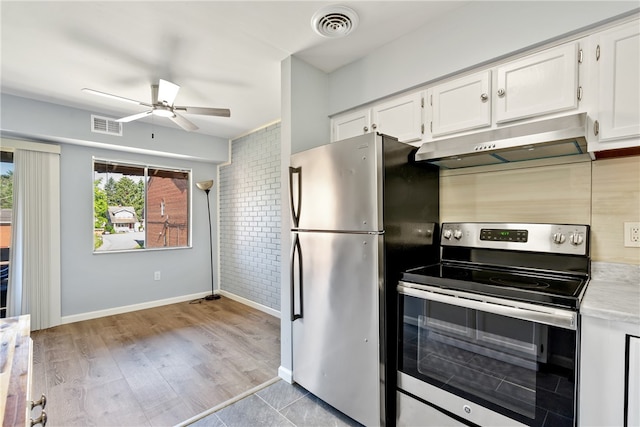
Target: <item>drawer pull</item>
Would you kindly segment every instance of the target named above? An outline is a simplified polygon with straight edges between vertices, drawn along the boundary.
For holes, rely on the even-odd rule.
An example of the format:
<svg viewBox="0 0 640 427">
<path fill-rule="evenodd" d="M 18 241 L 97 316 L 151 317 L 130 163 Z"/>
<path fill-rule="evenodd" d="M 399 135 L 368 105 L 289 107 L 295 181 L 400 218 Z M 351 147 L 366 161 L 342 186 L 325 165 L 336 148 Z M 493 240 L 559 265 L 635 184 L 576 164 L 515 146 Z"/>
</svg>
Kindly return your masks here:
<svg viewBox="0 0 640 427">
<path fill-rule="evenodd" d="M 40 400 L 36 401 L 31 401 L 31 410 L 32 410 L 36 407 L 40 406 L 43 410 L 46 406 L 46 404 L 47 400 L 45 395 L 43 394 L 42 393 Z"/>
<path fill-rule="evenodd" d="M 44 427 L 45 425 L 46 427 L 47 420 L 48 418 L 46 412 L 43 410 L 38 418 L 34 419 L 30 419 L 30 425 L 32 426 L 40 424 Z"/>
</svg>

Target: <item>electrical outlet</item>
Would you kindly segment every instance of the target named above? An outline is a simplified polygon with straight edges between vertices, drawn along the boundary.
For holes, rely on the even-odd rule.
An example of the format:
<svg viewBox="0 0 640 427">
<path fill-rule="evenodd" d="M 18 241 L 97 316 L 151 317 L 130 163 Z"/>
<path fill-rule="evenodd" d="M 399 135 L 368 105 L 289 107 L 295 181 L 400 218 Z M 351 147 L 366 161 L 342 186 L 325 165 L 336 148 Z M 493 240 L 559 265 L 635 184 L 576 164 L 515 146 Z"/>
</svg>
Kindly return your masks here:
<svg viewBox="0 0 640 427">
<path fill-rule="evenodd" d="M 624 247 L 640 247 L 640 222 L 624 222 Z"/>
<path fill-rule="evenodd" d="M 155 271 L 154 274 L 154 280 L 157 281 L 161 280 L 161 272 L 159 271 Z"/>
</svg>

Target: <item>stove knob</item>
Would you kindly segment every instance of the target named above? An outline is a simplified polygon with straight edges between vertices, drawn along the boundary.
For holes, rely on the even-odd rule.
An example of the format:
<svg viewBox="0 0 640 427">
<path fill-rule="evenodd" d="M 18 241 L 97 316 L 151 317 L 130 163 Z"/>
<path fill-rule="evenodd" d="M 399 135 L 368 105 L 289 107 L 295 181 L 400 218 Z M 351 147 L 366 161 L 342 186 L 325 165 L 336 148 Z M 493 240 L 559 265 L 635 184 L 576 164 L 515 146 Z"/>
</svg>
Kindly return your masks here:
<svg viewBox="0 0 640 427">
<path fill-rule="evenodd" d="M 561 244 L 565 242 L 566 238 L 564 234 L 558 232 L 553 235 L 553 242 L 557 244 Z"/>
<path fill-rule="evenodd" d="M 452 233 L 451 229 L 444 229 L 442 234 L 444 239 L 448 239 L 447 240 L 451 239 L 452 235 Z"/>
<path fill-rule="evenodd" d="M 453 232 L 453 236 L 456 240 L 460 240 L 461 239 L 463 235 L 462 231 L 458 229 Z"/>
<path fill-rule="evenodd" d="M 570 243 L 575 246 L 581 245 L 583 243 L 584 239 L 582 235 L 577 233 L 575 233 L 570 235 Z"/>
</svg>

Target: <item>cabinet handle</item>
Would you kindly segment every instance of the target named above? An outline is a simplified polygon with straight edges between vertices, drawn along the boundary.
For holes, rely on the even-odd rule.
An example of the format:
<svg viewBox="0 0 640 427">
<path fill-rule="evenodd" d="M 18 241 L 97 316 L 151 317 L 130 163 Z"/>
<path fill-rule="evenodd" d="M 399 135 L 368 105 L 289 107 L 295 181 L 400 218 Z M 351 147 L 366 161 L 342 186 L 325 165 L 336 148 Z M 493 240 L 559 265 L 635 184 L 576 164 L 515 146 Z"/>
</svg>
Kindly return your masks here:
<svg viewBox="0 0 640 427">
<path fill-rule="evenodd" d="M 367 126 L 364 126 L 363 130 L 364 132 L 368 132 L 368 130 L 369 130 Z"/>
<path fill-rule="evenodd" d="M 46 406 L 47 400 L 45 395 L 43 394 L 42 393 L 40 400 L 36 401 L 31 401 L 30 405 L 32 410 L 36 407 L 40 406 L 43 410 Z"/>
<path fill-rule="evenodd" d="M 594 125 L 594 135 L 597 136 L 599 135 L 599 124 L 598 120 L 595 120 Z"/>
<path fill-rule="evenodd" d="M 482 102 L 486 102 L 489 98 L 488 94 L 486 93 L 482 93 L 480 96 L 480 98 Z"/>
<path fill-rule="evenodd" d="M 506 92 L 505 91 L 504 89 L 500 89 L 497 91 L 497 95 L 500 97 L 504 97 Z"/>
<path fill-rule="evenodd" d="M 34 419 L 30 418 L 30 425 L 32 426 L 40 424 L 44 427 L 46 425 L 48 418 L 46 412 L 43 410 L 38 418 Z"/>
<path fill-rule="evenodd" d="M 372 128 L 373 130 L 377 129 L 377 125 L 374 123 L 373 125 L 372 123 Z"/>
</svg>

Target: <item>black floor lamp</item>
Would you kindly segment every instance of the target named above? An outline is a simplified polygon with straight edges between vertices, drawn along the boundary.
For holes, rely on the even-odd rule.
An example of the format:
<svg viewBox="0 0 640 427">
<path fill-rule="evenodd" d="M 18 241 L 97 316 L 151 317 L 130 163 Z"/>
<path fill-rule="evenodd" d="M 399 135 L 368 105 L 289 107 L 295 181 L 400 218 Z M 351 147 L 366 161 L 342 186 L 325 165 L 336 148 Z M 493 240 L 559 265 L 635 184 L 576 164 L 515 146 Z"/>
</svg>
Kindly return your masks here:
<svg viewBox="0 0 640 427">
<path fill-rule="evenodd" d="M 212 231 L 210 210 L 209 195 L 210 190 L 213 185 L 213 180 L 209 180 L 196 183 L 197 187 L 202 190 L 206 193 L 207 201 L 207 206 L 209 229 L 209 235 L 210 257 L 211 288 L 211 295 L 208 295 L 203 299 L 208 300 L 212 300 L 219 299 L 221 295 L 214 294 L 213 262 L 212 243 Z"/>
</svg>

